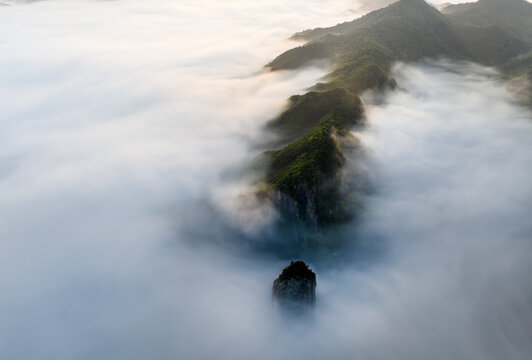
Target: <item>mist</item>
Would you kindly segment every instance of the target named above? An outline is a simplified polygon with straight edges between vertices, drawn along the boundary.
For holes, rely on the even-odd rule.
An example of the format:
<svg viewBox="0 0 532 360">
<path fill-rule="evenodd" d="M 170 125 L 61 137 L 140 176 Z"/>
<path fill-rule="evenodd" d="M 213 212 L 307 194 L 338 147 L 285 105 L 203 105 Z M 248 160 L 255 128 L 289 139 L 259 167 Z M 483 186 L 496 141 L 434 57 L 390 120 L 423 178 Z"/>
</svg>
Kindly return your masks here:
<svg viewBox="0 0 532 360">
<path fill-rule="evenodd" d="M 370 127 L 359 135 L 371 153 L 376 191 L 373 195 L 361 229 L 361 237 L 382 243 L 385 253 L 382 264 L 374 268 L 373 287 L 386 304 L 379 311 L 386 316 L 384 333 L 388 335 L 387 348 L 382 357 L 416 358 L 525 359 L 532 355 L 532 283 L 528 275 L 532 266 L 530 262 L 532 227 L 528 219 L 532 206 L 532 191 L 529 185 L 532 161 L 532 117 L 529 111 L 516 105 L 515 97 L 501 81 L 496 71 L 474 65 L 440 61 L 412 66 L 397 65 L 393 73 L 403 90 L 391 94 L 384 105 L 371 108 L 369 112 Z"/>
<path fill-rule="evenodd" d="M 252 252 L 241 242 L 230 243 L 236 234 L 250 242 L 263 240 L 276 216 L 274 209 L 247 201 L 246 194 L 253 192 L 253 179 L 241 175 L 260 153 L 249 144 L 262 134 L 263 125 L 280 111 L 290 95 L 304 92 L 328 71 L 322 66 L 295 72 L 265 73 L 263 65 L 296 43 L 286 40 L 293 32 L 312 27 L 333 25 L 353 17 L 347 10 L 359 8 L 364 2 L 348 1 L 216 1 L 50 1 L 20 2 L 3 0 L 0 10 L 0 155 L 0 357 L 4 359 L 270 359 L 274 358 L 449 359 L 529 359 L 532 352 L 532 292 L 530 254 L 532 195 L 532 129 L 530 113 L 520 107 L 494 70 L 473 65 L 441 62 L 397 66 L 394 75 L 403 90 L 388 94 L 383 105 L 368 105 L 368 128 L 356 134 L 365 145 L 373 188 L 360 221 L 347 232 L 354 258 L 376 247 L 379 254 L 363 261 L 328 266 L 310 263 L 318 273 L 318 304 L 312 316 L 302 319 L 286 319 L 271 305 L 271 284 L 287 260 Z"/>
</svg>

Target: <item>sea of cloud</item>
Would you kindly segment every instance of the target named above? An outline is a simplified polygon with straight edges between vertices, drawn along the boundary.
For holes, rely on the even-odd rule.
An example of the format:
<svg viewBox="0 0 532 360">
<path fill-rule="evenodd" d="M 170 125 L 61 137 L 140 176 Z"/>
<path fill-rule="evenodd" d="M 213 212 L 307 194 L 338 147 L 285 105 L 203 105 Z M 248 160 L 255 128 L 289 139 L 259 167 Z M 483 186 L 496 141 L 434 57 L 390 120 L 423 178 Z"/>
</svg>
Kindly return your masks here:
<svg viewBox="0 0 532 360">
<path fill-rule="evenodd" d="M 326 73 L 324 68 L 310 68 L 300 72 L 266 73 L 261 66 L 295 43 L 283 39 L 301 29 L 345 22 L 363 3 L 354 1 L 137 1 L 81 1 L 51 0 L 23 3 L 6 0 L 0 10 L 0 242 L 0 357 L 7 359 L 248 359 L 253 358 L 360 359 L 529 359 L 531 352 L 532 302 L 530 228 L 532 160 L 530 114 L 518 106 L 492 70 L 465 64 L 432 63 L 396 67 L 396 78 L 405 91 L 390 94 L 386 104 L 369 108 L 368 129 L 358 135 L 367 147 L 376 191 L 368 199 L 366 216 L 352 237 L 379 244 L 384 249 L 378 259 L 363 268 L 356 263 L 318 270 L 318 307 L 309 319 L 284 319 L 270 304 L 270 284 L 285 264 L 277 259 L 208 245 L 219 239 L 231 240 L 231 227 L 259 237 L 275 213 L 269 208 L 242 205 L 241 197 L 248 189 L 246 180 L 233 175 L 257 156 L 249 141 L 261 135 L 261 126 L 282 108 L 288 96 L 303 91 Z"/>
<path fill-rule="evenodd" d="M 284 39 L 305 26 L 332 25 L 351 16 L 344 12 L 348 2 L 270 1 L 266 2 L 230 1 L 69 1 L 53 0 L 33 2 L 6 2 L 0 11 L 0 97 L 3 109 L 0 118 L 0 286 L 3 295 L 0 301 L 0 352 L 3 359 L 179 358 L 198 349 L 209 352 L 208 337 L 202 342 L 198 334 L 213 326 L 213 336 L 227 326 L 228 314 L 243 302 L 259 309 L 263 304 L 254 303 L 258 294 L 268 294 L 268 285 L 281 265 L 265 266 L 270 275 L 251 276 L 256 265 L 237 265 L 245 261 L 216 252 L 209 255 L 182 245 L 191 239 L 185 231 L 193 226 L 206 243 L 225 237 L 220 222 L 253 231 L 257 221 L 268 222 L 269 210 L 240 211 L 237 199 L 245 187 L 225 179 L 228 172 L 258 155 L 250 149 L 249 140 L 258 134 L 263 124 L 283 108 L 287 97 L 315 83 L 325 69 L 313 68 L 304 72 L 269 74 L 262 67 L 280 53 L 296 44 Z M 188 333 L 199 337 L 192 342 Z M 212 308 L 215 301 L 223 308 Z M 203 211 L 215 207 L 222 211 Z M 224 216 L 221 222 L 213 214 Z"/>
</svg>

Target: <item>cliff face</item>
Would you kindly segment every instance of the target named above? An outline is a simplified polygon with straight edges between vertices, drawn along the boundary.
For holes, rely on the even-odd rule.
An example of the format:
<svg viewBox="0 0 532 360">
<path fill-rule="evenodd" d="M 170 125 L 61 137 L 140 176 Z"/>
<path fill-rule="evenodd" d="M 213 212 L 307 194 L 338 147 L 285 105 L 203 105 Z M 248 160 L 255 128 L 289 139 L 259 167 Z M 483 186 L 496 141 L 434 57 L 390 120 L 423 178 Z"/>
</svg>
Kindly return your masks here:
<svg viewBox="0 0 532 360">
<path fill-rule="evenodd" d="M 357 147 L 359 142 L 348 130 L 353 127 L 363 125 L 363 106 L 359 97 L 344 89 L 320 92 L 312 91 L 305 95 L 292 97 L 288 109 L 268 124 L 268 129 L 278 134 L 283 144 L 278 149 L 267 153 L 270 161 L 266 176 L 266 182 L 272 188 L 271 199 L 280 211 L 284 221 L 294 227 L 297 240 L 306 242 L 306 238 L 319 232 L 321 228 L 349 217 L 349 205 L 343 203 L 342 188 L 342 170 L 345 164 L 345 149 Z"/>
<path fill-rule="evenodd" d="M 292 261 L 290 265 L 284 269 L 280 276 L 274 281 L 272 291 L 274 300 L 285 310 L 304 310 L 312 307 L 315 303 L 316 297 L 315 293 L 316 285 L 316 274 L 302 261 Z"/>
<path fill-rule="evenodd" d="M 318 216 L 315 209 L 316 198 L 315 194 L 317 189 L 311 189 L 305 184 L 302 183 L 297 185 L 295 191 L 296 194 L 295 199 L 291 196 L 284 192 L 277 190 L 273 193 L 272 198 L 273 202 L 282 214 L 284 219 L 293 227 L 297 242 L 301 242 L 304 241 L 304 234 L 300 231 L 306 229 L 312 232 L 317 232 L 319 228 L 318 225 Z"/>
</svg>

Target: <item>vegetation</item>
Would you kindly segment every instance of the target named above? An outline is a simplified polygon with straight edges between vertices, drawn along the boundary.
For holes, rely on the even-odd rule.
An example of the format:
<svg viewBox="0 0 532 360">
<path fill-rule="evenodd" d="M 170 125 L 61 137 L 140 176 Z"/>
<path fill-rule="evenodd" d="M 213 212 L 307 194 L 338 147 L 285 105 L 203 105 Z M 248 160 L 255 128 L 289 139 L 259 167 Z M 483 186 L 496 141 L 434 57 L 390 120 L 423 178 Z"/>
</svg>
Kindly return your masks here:
<svg viewBox="0 0 532 360">
<path fill-rule="evenodd" d="M 340 195 L 338 172 L 343 166 L 345 161 L 342 151 L 342 143 L 337 139 L 346 137 L 349 128 L 361 123 L 363 110 L 360 98 L 342 87 L 326 91 L 312 91 L 302 96 L 292 96 L 288 109 L 267 126 L 278 133 L 289 144 L 269 153 L 270 160 L 266 180 L 272 187 L 291 197 L 297 204 L 299 219 L 304 222 L 314 218 L 320 227 L 347 217 L 347 207 L 337 202 Z"/>
<path fill-rule="evenodd" d="M 277 59 L 276 63 L 271 63 L 269 66 L 272 71 L 290 69 L 295 69 L 300 67 L 311 61 L 313 61 L 330 58 L 331 56 L 328 45 L 322 42 L 318 42 L 316 43 L 312 43 L 289 50 L 283 54 L 282 58 Z"/>
<path fill-rule="evenodd" d="M 282 273 L 279 276 L 275 281 L 274 284 L 296 278 L 310 279 L 315 285 L 316 281 L 316 277 L 315 273 L 311 270 L 305 262 L 301 261 L 291 261 L 290 265 L 283 269 Z"/>
<path fill-rule="evenodd" d="M 271 152 L 271 163 L 267 178 L 268 182 L 292 195 L 296 186 L 303 183 L 311 186 L 315 186 L 320 178 L 333 175 L 343 163 L 343 157 L 334 140 L 333 137 L 335 119 L 331 116 L 326 116 L 320 122 L 320 124 L 302 138 L 277 151 Z"/>
<path fill-rule="evenodd" d="M 362 103 L 359 97 L 343 88 L 337 88 L 326 91 L 313 91 L 301 96 L 298 95 L 290 97 L 288 109 L 275 119 L 268 124 L 268 128 L 277 133 L 283 140 L 288 141 L 299 138 L 319 125 L 323 117 L 330 115 L 333 119 L 334 126 L 338 128 L 345 129 L 360 123 L 363 113 Z"/>
<path fill-rule="evenodd" d="M 339 195 L 337 183 L 335 176 L 344 163 L 344 158 L 340 149 L 335 140 L 339 130 L 335 125 L 339 122 L 337 118 L 328 115 L 321 119 L 320 124 L 300 139 L 279 150 L 271 152 L 271 161 L 266 180 L 270 184 L 295 200 L 298 206 L 298 210 L 302 217 L 308 216 L 306 212 L 308 207 L 312 212 L 311 218 L 316 217 L 319 225 L 325 225 L 335 221 L 333 210 L 337 207 L 335 202 Z"/>
<path fill-rule="evenodd" d="M 338 174 L 345 161 L 340 139 L 348 135 L 349 127 L 362 123 L 363 107 L 358 95 L 367 90 L 380 90 L 397 86 L 389 71 L 395 61 L 411 62 L 427 58 L 445 57 L 496 66 L 509 76 L 525 76 L 532 81 L 532 4 L 522 0 L 480 0 L 475 3 L 449 6 L 440 12 L 422 0 L 401 0 L 387 7 L 373 12 L 359 19 L 332 27 L 304 31 L 293 36 L 308 43 L 282 54 L 266 66 L 273 71 L 298 68 L 312 61 L 326 59 L 335 64 L 325 82 L 316 84 L 308 94 L 290 97 L 289 106 L 280 116 L 269 123 L 268 128 L 279 135 L 285 146 L 268 153 L 270 160 L 266 181 L 270 186 L 293 199 L 297 204 L 300 220 L 307 221 L 317 218 L 318 225 L 326 225 L 346 218 L 350 214 L 337 209 L 345 209 L 339 187 Z M 303 217 L 310 209 L 312 216 Z"/>
<path fill-rule="evenodd" d="M 294 38 L 311 41 L 306 45 L 283 54 L 267 65 L 276 70 L 301 66 L 292 63 L 292 59 L 309 61 L 313 58 L 305 58 L 297 56 L 298 50 L 311 46 L 327 48 L 330 59 L 334 61 L 336 70 L 349 65 L 353 66 L 352 61 L 358 61 L 365 56 L 384 69 L 393 61 L 415 61 L 422 58 L 443 56 L 459 59 L 471 60 L 490 65 L 501 65 L 512 58 L 529 50 L 532 45 L 532 5 L 524 0 L 482 0 L 474 3 L 447 6 L 442 13 L 421 0 L 401 0 L 387 7 L 373 12 L 357 20 L 325 29 L 308 30 L 295 35 Z"/>
<path fill-rule="evenodd" d="M 532 27 L 531 23 L 532 11 L 532 6 L 524 0 L 481 0 L 475 3 L 458 4 L 446 6 L 442 11 L 450 21 L 459 26 L 467 25 L 486 28 L 496 26 L 500 29 L 505 29 L 510 32 L 515 34 L 515 37 L 523 41 L 529 45 L 532 45 Z"/>
</svg>

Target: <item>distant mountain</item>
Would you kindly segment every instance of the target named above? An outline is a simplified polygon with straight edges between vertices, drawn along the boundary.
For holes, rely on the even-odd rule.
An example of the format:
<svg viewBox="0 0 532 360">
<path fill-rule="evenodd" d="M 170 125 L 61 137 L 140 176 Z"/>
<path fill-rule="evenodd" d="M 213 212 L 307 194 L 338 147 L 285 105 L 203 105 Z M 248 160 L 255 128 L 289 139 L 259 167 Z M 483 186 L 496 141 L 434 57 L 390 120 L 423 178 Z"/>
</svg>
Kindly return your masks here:
<svg viewBox="0 0 532 360">
<path fill-rule="evenodd" d="M 293 38 L 307 43 L 283 53 L 266 66 L 273 71 L 299 68 L 317 60 L 326 60 L 334 64 L 324 83 L 318 83 L 308 94 L 291 98 L 288 108 L 277 118 L 268 124 L 268 128 L 279 135 L 281 146 L 268 153 L 270 160 L 266 181 L 272 192 L 270 197 L 288 218 L 307 233 L 318 232 L 325 226 L 350 217 L 355 210 L 346 203 L 345 175 L 342 171 L 346 149 L 357 142 L 347 130 L 354 125 L 363 124 L 363 106 L 358 95 L 367 90 L 379 91 L 397 86 L 389 71 L 396 61 L 412 62 L 427 58 L 444 57 L 459 60 L 466 60 L 497 67 L 509 77 L 519 77 L 532 83 L 532 4 L 522 0 L 480 0 L 474 3 L 447 6 L 441 12 L 422 0 L 401 0 L 353 21 L 326 28 L 308 30 L 295 34 Z"/>
<path fill-rule="evenodd" d="M 532 14 L 532 4 L 523 0 L 480 0 L 475 3 L 458 4 L 445 7 L 442 11 L 450 20 L 459 25 L 483 27 L 488 27 L 495 26 L 515 32 L 522 40 L 532 46 L 532 26 L 531 22 Z"/>
<path fill-rule="evenodd" d="M 297 34 L 292 38 L 310 41 L 305 45 L 288 51 L 277 58 L 268 65 L 272 70 L 295 69 L 313 60 L 330 59 L 336 66 L 336 70 L 343 66 L 353 67 L 352 62 L 372 52 L 369 57 L 380 64 L 385 65 L 398 60 L 405 61 L 414 61 L 422 58 L 444 56 L 456 59 L 466 59 L 489 65 L 500 65 L 519 55 L 527 52 L 532 44 L 532 4 L 522 0 L 481 0 L 475 3 L 447 6 L 442 13 L 422 0 L 401 0 L 387 7 L 373 12 L 359 19 L 332 27 L 309 30 Z"/>
</svg>

